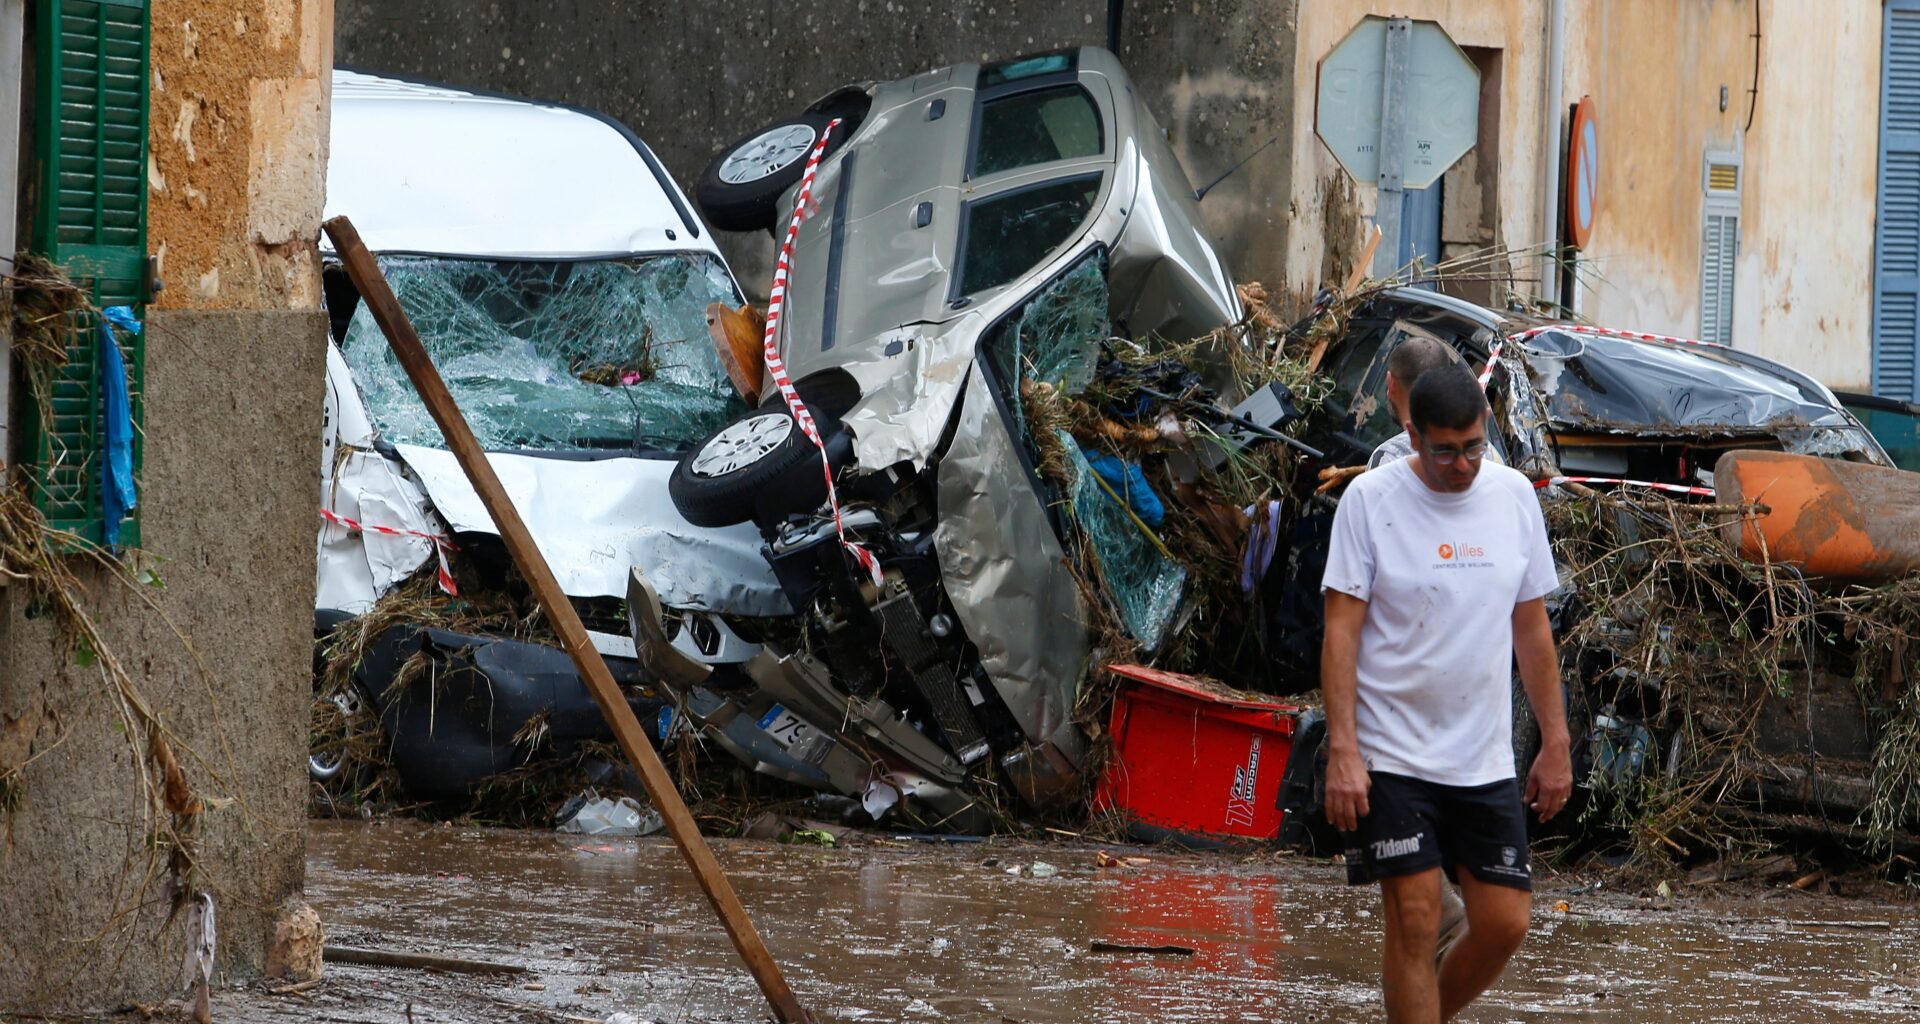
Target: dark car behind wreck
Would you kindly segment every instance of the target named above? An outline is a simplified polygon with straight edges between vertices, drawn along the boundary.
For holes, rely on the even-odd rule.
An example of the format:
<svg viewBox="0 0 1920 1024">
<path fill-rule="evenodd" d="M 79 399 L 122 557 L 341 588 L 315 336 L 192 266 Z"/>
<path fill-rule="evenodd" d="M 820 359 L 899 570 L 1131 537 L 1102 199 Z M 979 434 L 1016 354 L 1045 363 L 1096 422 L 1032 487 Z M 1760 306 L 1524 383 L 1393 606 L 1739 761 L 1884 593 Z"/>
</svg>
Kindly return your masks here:
<svg viewBox="0 0 1920 1024">
<path fill-rule="evenodd" d="M 1893 462 L 1872 435 L 1824 385 L 1782 364 L 1735 348 L 1573 324 L 1518 321 L 1464 300 L 1418 287 L 1381 290 L 1346 312 L 1343 328 L 1327 348 L 1320 369 L 1332 379 L 1331 394 L 1310 412 L 1300 435 L 1326 452 L 1323 466 L 1362 466 L 1375 447 L 1400 431 L 1386 399 L 1387 356 L 1412 335 L 1436 338 L 1469 367 L 1481 372 L 1498 356 L 1487 379 L 1489 440 L 1503 462 L 1540 481 L 1567 476 L 1640 481 L 1677 487 L 1713 487 L 1712 467 L 1721 453 L 1734 449 L 1782 450 L 1888 466 Z M 1304 505 L 1295 524 L 1290 562 L 1268 578 L 1278 619 L 1271 624 L 1295 678 L 1317 686 L 1320 569 L 1336 496 L 1320 496 Z"/>
<path fill-rule="evenodd" d="M 1736 348 L 1576 324 L 1517 320 L 1424 288 L 1382 290 L 1351 305 L 1324 354 L 1333 393 L 1309 414 L 1300 436 L 1327 451 L 1326 466 L 1363 465 L 1374 446 L 1399 430 L 1385 402 L 1386 357 L 1407 336 L 1437 337 L 1470 368 L 1488 372 L 1489 439 L 1504 460 L 1540 482 L 1563 584 L 1548 600 L 1559 642 L 1579 792 L 1557 828 L 1626 836 L 1664 856 L 1710 853 L 1761 827 L 1874 843 L 1917 822 L 1889 803 L 1889 786 L 1915 769 L 1898 748 L 1903 688 L 1913 686 L 1897 641 L 1872 616 L 1900 603 L 1899 588 L 1851 592 L 1801 577 L 1790 564 L 1750 564 L 1715 539 L 1720 521 L 1742 512 L 1715 505 L 1715 463 L 1726 451 L 1758 449 L 1892 467 L 1888 453 L 1829 389 L 1801 372 Z M 1302 502 L 1292 524 L 1291 551 L 1266 577 L 1268 632 L 1299 692 L 1317 686 L 1321 598 L 1318 587 L 1337 490 Z M 1316 800 L 1318 727 L 1304 733 L 1289 770 L 1290 839 L 1327 845 Z M 1516 678 L 1515 771 L 1524 776 L 1538 738 Z"/>
</svg>

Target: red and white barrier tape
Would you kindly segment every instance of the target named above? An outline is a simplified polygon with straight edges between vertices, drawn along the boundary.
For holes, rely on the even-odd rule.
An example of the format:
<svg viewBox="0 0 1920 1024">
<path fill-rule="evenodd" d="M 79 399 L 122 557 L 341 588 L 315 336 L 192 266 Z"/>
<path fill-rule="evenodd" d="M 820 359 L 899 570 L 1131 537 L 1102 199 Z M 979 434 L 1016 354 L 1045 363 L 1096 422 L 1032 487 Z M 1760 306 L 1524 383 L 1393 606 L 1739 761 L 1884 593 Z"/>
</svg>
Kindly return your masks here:
<svg viewBox="0 0 1920 1024">
<path fill-rule="evenodd" d="M 1568 483 L 1591 484 L 1611 484 L 1646 488 L 1712 498 L 1717 496 L 1714 489 L 1705 487 L 1670 484 L 1629 479 L 1581 476 L 1555 476 L 1544 480 L 1537 480 L 1534 485 L 1536 489 Z"/>
<path fill-rule="evenodd" d="M 781 317 L 792 265 L 795 241 L 800 226 L 807 214 L 816 172 L 832 133 L 842 120 L 836 117 L 826 125 L 808 158 L 787 230 L 778 255 L 765 321 L 763 348 L 766 368 L 798 425 L 819 451 L 828 497 L 840 543 L 878 585 L 884 581 L 878 559 L 859 545 L 847 540 L 831 467 L 818 426 L 793 384 L 776 345 L 777 326 Z"/>
<path fill-rule="evenodd" d="M 1491 377 L 1501 355 L 1504 345 L 1504 339 L 1499 339 L 1492 345 L 1486 365 L 1478 378 L 1478 382 L 1483 392 L 1488 387 Z"/>
<path fill-rule="evenodd" d="M 438 561 L 438 582 L 440 589 L 451 596 L 457 596 L 457 589 L 446 556 L 446 552 L 458 550 L 449 537 L 442 535 L 400 528 L 363 524 L 322 507 L 320 511 L 322 518 L 351 532 L 374 533 L 390 536 L 408 536 L 421 538 L 432 542 Z"/>
<path fill-rule="evenodd" d="M 1583 334 L 1632 340 L 1659 342 L 1710 348 L 1729 348 L 1730 346 L 1711 341 L 1585 325 L 1559 324 L 1533 328 L 1511 336 L 1511 340 L 1521 344 L 1535 336 L 1554 331 L 1578 335 Z"/>
</svg>

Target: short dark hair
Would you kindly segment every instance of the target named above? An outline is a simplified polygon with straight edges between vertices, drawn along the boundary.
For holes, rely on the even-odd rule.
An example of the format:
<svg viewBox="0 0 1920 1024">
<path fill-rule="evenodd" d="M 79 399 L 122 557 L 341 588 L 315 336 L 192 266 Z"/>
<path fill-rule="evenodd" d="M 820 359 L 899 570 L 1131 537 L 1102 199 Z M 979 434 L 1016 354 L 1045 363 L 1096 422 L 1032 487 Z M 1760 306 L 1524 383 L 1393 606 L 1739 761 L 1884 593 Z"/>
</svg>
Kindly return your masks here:
<svg viewBox="0 0 1920 1024">
<path fill-rule="evenodd" d="M 1434 427 L 1451 430 L 1465 429 L 1481 420 L 1489 408 L 1476 378 L 1464 365 L 1451 364 L 1422 374 L 1411 389 L 1408 400 L 1408 413 L 1415 430 L 1423 433 Z"/>
<path fill-rule="evenodd" d="M 1410 388 L 1428 371 L 1451 365 L 1455 362 L 1445 344 L 1433 338 L 1422 335 L 1408 335 L 1389 354 L 1387 369 L 1404 387 Z"/>
</svg>

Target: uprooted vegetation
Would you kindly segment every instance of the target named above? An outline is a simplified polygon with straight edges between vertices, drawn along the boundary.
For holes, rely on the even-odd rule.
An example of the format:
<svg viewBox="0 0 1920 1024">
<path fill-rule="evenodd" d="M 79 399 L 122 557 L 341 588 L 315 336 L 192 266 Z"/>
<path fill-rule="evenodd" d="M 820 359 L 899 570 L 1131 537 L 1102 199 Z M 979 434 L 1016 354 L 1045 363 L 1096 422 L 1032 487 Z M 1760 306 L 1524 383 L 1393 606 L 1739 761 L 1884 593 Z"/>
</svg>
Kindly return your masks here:
<svg viewBox="0 0 1920 1024">
<path fill-rule="evenodd" d="M 1920 695 L 1913 683 L 1909 645 L 1920 625 L 1920 580 L 1840 588 L 1802 579 L 1790 566 L 1744 561 L 1716 531 L 1751 509 L 1552 488 L 1542 496 L 1567 591 L 1554 599 L 1581 796 L 1551 840 L 1564 856 L 1625 853 L 1655 868 L 1761 851 L 1783 841 L 1902 864 L 1920 816 Z M 1053 486 L 1081 541 L 1068 549 L 1096 639 L 1075 715 L 1095 742 L 1083 781 L 1097 782 L 1113 683 L 1101 666 L 1137 660 L 1311 703 L 1316 677 L 1274 669 L 1319 639 L 1277 604 L 1317 594 L 1314 565 L 1294 557 L 1316 541 L 1307 512 L 1324 517 L 1338 495 L 1315 495 L 1319 465 L 1279 443 L 1223 444 L 1212 461 L 1192 457 L 1240 431 L 1203 411 L 1220 394 L 1248 394 L 1277 381 L 1309 419 L 1333 386 L 1320 370 L 1320 355 L 1344 333 L 1348 314 L 1383 286 L 1370 284 L 1291 330 L 1264 303 L 1258 285 L 1244 287 L 1245 321 L 1184 345 L 1114 337 L 1105 319 L 1085 314 L 1102 292 L 1035 309 L 1011 337 L 1006 375 L 1019 380 L 1017 409 L 1038 473 Z M 488 820 L 541 823 L 566 796 L 603 774 L 605 760 L 540 746 L 537 726 L 515 737 L 525 763 L 452 811 Z M 330 647 L 330 678 L 356 664 L 361 647 L 390 623 L 409 622 L 537 640 L 545 637 L 526 605 L 481 609 L 432 593 L 429 572 L 396 591 Z M 796 792 L 715 759 L 686 733 L 673 746 L 682 787 L 720 828 L 747 818 L 746 808 Z M 1002 814 L 1000 819 L 1084 829 L 1084 801 L 1043 819 Z M 1149 523 L 1129 489 L 1144 480 L 1164 506 L 1165 518 Z M 1249 533 L 1271 537 L 1271 565 L 1249 560 Z M 395 685 L 417 683 L 429 668 L 424 659 L 403 671 Z M 359 756 L 380 776 L 378 739 Z"/>
<path fill-rule="evenodd" d="M 1569 619 L 1559 638 L 1570 707 L 1591 796 L 1580 822 L 1617 829 L 1644 862 L 1667 863 L 1762 846 L 1785 835 L 1893 861 L 1914 848 L 1912 832 L 1920 818 L 1920 710 L 1908 652 L 1920 623 L 1920 580 L 1909 578 L 1873 587 L 1824 585 L 1804 579 L 1791 565 L 1743 560 L 1719 532 L 1727 518 L 1746 511 L 1620 494 L 1550 499 L 1546 510 L 1558 560 L 1570 576 Z"/>
</svg>

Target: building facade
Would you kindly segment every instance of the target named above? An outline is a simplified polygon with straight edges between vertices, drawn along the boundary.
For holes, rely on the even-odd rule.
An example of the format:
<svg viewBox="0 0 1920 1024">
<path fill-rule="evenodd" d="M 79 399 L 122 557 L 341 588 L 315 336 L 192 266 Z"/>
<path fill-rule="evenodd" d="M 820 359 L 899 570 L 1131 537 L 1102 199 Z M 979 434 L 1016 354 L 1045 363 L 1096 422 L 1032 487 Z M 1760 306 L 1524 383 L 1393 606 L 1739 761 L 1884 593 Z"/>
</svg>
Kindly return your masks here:
<svg viewBox="0 0 1920 1024">
<path fill-rule="evenodd" d="M 96 305 L 127 304 L 144 324 L 114 331 L 130 393 L 137 506 L 118 529 L 125 577 L 85 555 L 67 555 L 76 603 L 97 626 L 100 645 L 80 644 L 13 564 L 0 588 L 0 917 L 0 1017 L 161 1002 L 179 994 L 194 905 L 212 904 L 215 984 L 260 977 L 279 915 L 302 888 L 316 520 L 326 321 L 320 305 L 316 243 L 324 177 L 332 12 L 330 0 L 8 0 L 0 6 L 0 107 L 21 113 L 0 149 L 21 151 L 17 203 L 22 247 L 53 256 Z M 108 372 L 93 372 L 97 320 L 77 313 L 68 365 L 55 373 L 50 418 L 21 358 L 13 360 L 9 445 L 0 452 L 11 486 L 28 488 L 47 516 L 91 545 L 105 542 L 96 483 L 112 448 L 99 437 Z M 16 301 L 46 293 L 31 281 L 16 283 Z"/>
<path fill-rule="evenodd" d="M 1887 76 L 1895 139 L 1891 189 L 1881 189 L 1882 62 L 1920 62 L 1920 30 L 1905 44 L 1916 0 L 1817 4 L 1749 0 L 1216 0 L 1191 6 L 958 2 L 932 15 L 918 5 L 816 4 L 770 19 L 764 7 L 723 3 L 679 15 L 596 0 L 568 6 L 496 4 L 482 11 L 448 0 L 341 0 L 337 42 L 343 62 L 598 107 L 633 125 L 686 184 L 720 145 L 846 81 L 899 76 L 939 64 L 1108 41 L 1109 17 L 1120 7 L 1119 51 L 1198 184 L 1275 138 L 1283 143 L 1258 154 L 1209 196 L 1203 208 L 1237 278 L 1258 281 L 1297 310 L 1319 285 L 1341 281 L 1361 250 L 1376 204 L 1376 183 L 1354 181 L 1314 132 L 1321 62 L 1365 16 L 1401 16 L 1439 23 L 1481 73 L 1477 142 L 1432 192 L 1408 197 L 1422 236 L 1408 248 L 1435 259 L 1493 246 L 1527 250 L 1564 237 L 1559 212 L 1569 108 L 1588 97 L 1597 113 L 1597 175 L 1591 233 L 1566 282 L 1535 260 L 1516 260 L 1510 279 L 1466 287 L 1470 297 L 1499 303 L 1505 288 L 1552 298 L 1599 322 L 1659 333 L 1715 337 L 1790 363 L 1841 389 L 1868 390 L 1880 350 L 1885 391 L 1910 392 L 1919 260 L 1894 251 L 1876 301 L 1876 197 L 1887 194 L 1896 249 L 1909 216 L 1920 224 L 1920 169 L 1905 187 L 1906 158 L 1920 159 L 1920 117 L 1907 150 L 1901 111 L 1920 108 L 1920 70 Z M 762 238 L 728 239 L 728 254 L 750 290 L 765 274 L 770 247 Z"/>
<path fill-rule="evenodd" d="M 1523 249 L 1566 238 L 1567 134 L 1573 106 L 1589 98 L 1596 113 L 1597 173 L 1590 237 L 1571 258 L 1571 281 L 1542 273 L 1540 260 L 1514 259 L 1511 289 L 1560 302 L 1607 326 L 1725 341 L 1793 365 L 1839 389 L 1866 391 L 1874 384 L 1876 211 L 1883 23 L 1899 15 L 1876 4 L 1783 4 L 1764 0 L 1524 0 L 1414 3 L 1322 2 L 1301 5 L 1293 90 L 1302 126 L 1311 125 L 1319 62 L 1362 17 L 1390 13 L 1439 23 L 1482 72 L 1479 144 L 1441 180 L 1439 231 L 1443 258 L 1486 244 Z M 1356 248 L 1375 207 L 1375 189 L 1348 176 L 1326 147 L 1305 128 L 1295 136 L 1293 201 L 1307 213 L 1289 231 L 1288 281 L 1296 289 L 1321 281 Z M 1912 319 L 1879 332 L 1882 350 L 1913 349 Z M 1559 107 L 1549 110 L 1551 69 L 1560 69 Z M 1485 286 L 1469 297 L 1498 301 Z"/>
</svg>

